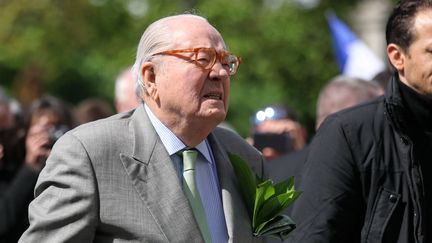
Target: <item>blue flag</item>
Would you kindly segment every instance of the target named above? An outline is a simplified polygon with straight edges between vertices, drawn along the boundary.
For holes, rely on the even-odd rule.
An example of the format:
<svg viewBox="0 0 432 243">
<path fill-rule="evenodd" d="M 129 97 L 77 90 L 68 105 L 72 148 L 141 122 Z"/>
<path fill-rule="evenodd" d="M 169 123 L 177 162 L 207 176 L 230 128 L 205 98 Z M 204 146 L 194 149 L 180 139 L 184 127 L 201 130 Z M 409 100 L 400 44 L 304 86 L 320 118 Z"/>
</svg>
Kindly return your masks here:
<svg viewBox="0 0 432 243">
<path fill-rule="evenodd" d="M 360 78 L 367 80 L 370 80 L 381 71 L 385 70 L 385 63 L 375 55 L 367 46 L 367 45 L 356 36 L 347 25 L 340 20 L 333 14 L 329 14 L 327 18 L 333 41 L 333 46 L 338 64 L 340 68 L 341 73 L 348 76 Z"/>
</svg>

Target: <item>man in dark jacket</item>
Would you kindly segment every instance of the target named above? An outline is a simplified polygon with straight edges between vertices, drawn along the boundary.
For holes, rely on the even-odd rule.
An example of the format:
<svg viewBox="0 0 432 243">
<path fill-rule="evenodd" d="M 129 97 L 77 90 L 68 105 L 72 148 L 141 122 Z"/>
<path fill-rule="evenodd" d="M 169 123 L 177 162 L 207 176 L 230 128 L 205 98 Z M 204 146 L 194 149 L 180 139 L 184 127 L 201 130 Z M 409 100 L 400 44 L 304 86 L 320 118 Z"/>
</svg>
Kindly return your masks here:
<svg viewBox="0 0 432 243">
<path fill-rule="evenodd" d="M 311 145 L 299 188 L 303 193 L 294 206 L 292 218 L 298 223 L 298 227 L 290 237 L 291 242 L 398 242 L 432 242 L 432 176 L 432 89 L 432 0 L 404 0 L 394 9 L 387 24 L 386 32 L 388 57 L 396 72 L 387 88 L 385 95 L 370 102 L 332 115 L 322 124 Z"/>
</svg>

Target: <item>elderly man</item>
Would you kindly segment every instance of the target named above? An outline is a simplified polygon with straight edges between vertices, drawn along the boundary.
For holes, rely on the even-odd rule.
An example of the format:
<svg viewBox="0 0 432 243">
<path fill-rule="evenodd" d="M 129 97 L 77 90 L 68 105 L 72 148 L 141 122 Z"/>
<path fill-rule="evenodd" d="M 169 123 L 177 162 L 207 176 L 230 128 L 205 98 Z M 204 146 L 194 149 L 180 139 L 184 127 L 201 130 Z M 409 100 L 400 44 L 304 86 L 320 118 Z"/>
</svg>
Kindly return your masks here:
<svg viewBox="0 0 432 243">
<path fill-rule="evenodd" d="M 311 145 L 299 190 L 304 192 L 294 206 L 293 217 L 299 224 L 291 239 L 292 242 L 386 242 L 399 243 L 414 242 L 418 243 L 432 242 L 432 176 L 431 151 L 432 143 L 432 0 L 402 0 L 393 11 L 388 21 L 386 30 L 387 44 L 387 55 L 394 68 L 394 75 L 387 88 L 385 95 L 370 102 L 329 116 L 322 124 Z"/>
<path fill-rule="evenodd" d="M 261 173 L 263 160 L 258 152 L 237 135 L 227 130 L 215 127 L 225 118 L 228 108 L 230 76 L 236 74 L 240 59 L 229 52 L 219 32 L 202 17 L 187 14 L 163 18 L 150 25 L 144 33 L 139 44 L 134 67 L 145 103 L 134 110 L 99 121 L 86 124 L 64 135 L 55 145 L 36 186 L 36 197 L 29 207 L 30 227 L 23 235 L 19 242 L 256 242 L 261 240 L 252 236 L 250 219 L 236 183 L 236 178 L 227 153 L 235 153 L 253 165 L 257 173 Z M 193 162 L 197 158 L 195 166 Z"/>
</svg>

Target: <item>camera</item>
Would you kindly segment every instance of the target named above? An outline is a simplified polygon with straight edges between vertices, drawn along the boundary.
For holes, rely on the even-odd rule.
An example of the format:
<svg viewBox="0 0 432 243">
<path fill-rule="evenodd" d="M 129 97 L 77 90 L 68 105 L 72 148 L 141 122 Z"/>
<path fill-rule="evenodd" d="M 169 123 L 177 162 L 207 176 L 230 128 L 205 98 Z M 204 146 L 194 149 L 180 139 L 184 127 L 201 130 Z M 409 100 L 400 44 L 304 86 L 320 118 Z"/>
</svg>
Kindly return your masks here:
<svg viewBox="0 0 432 243">
<path fill-rule="evenodd" d="M 262 149 L 268 147 L 272 148 L 281 153 L 286 153 L 291 151 L 292 149 L 292 140 L 289 134 L 285 133 L 280 134 L 272 133 L 254 133 L 253 136 L 254 145 L 258 150 L 262 151 Z"/>
<path fill-rule="evenodd" d="M 63 125 L 57 125 L 59 126 L 52 127 L 52 128 L 48 130 L 50 141 L 51 139 L 52 144 L 53 144 L 63 135 L 69 130 L 67 126 Z"/>
</svg>

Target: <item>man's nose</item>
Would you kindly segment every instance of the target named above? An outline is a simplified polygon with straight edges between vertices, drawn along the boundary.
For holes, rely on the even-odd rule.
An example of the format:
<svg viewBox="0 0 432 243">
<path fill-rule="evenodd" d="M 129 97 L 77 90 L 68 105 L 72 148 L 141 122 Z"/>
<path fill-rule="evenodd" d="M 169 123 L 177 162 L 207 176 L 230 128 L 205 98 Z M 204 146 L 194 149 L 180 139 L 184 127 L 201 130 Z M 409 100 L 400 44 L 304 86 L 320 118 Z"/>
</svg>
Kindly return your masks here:
<svg viewBox="0 0 432 243">
<path fill-rule="evenodd" d="M 217 60 L 211 69 L 209 76 L 213 81 L 215 79 L 216 81 L 223 80 L 229 77 L 229 73 L 227 69 L 225 68 L 224 67 L 219 60 Z"/>
</svg>

